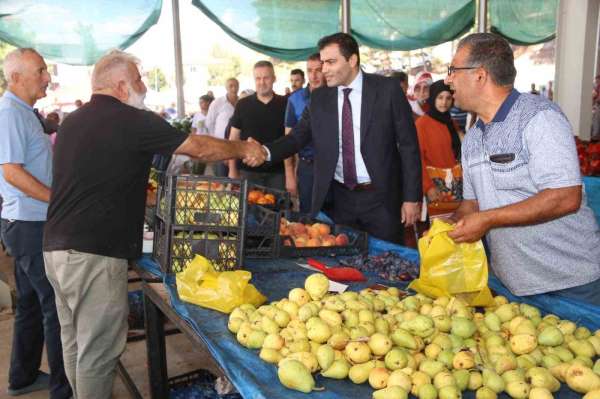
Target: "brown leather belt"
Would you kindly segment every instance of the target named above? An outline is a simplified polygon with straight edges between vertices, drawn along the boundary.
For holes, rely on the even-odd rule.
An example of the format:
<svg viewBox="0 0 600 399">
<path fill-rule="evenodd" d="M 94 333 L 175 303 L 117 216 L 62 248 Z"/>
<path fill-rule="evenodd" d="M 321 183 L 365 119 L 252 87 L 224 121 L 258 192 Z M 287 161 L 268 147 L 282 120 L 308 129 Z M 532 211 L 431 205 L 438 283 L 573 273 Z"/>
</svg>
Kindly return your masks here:
<svg viewBox="0 0 600 399">
<path fill-rule="evenodd" d="M 366 183 L 358 184 L 352 189 L 348 188 L 347 186 L 342 183 L 341 183 L 336 180 L 334 180 L 334 184 L 335 183 L 341 187 L 349 191 L 354 191 L 358 192 L 363 191 L 375 191 L 375 186 L 371 183 Z"/>
</svg>

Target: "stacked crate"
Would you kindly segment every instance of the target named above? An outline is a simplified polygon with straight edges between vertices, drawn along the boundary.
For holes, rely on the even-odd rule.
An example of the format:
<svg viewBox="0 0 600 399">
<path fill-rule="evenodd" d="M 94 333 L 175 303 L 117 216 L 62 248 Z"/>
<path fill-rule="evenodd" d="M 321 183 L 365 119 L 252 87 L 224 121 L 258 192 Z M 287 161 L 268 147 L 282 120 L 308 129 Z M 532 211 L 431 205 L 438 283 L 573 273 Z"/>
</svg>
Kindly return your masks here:
<svg viewBox="0 0 600 399">
<path fill-rule="evenodd" d="M 165 273 L 176 273 L 184 270 L 197 253 L 210 260 L 217 271 L 236 270 L 242 266 L 245 231 L 247 184 L 245 180 L 193 175 L 162 175 L 158 188 L 154 237 L 153 255 Z"/>
</svg>

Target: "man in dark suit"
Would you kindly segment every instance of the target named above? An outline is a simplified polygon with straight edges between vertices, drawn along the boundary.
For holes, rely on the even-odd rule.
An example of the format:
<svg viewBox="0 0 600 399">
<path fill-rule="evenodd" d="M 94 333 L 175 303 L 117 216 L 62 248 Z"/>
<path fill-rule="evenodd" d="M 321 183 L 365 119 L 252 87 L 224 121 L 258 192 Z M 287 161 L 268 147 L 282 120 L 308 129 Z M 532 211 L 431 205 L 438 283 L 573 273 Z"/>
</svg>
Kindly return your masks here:
<svg viewBox="0 0 600 399">
<path fill-rule="evenodd" d="M 422 197 L 420 160 L 418 142 L 411 109 L 399 85 L 390 78 L 364 73 L 360 69 L 358 44 L 352 36 L 341 32 L 321 38 L 318 45 L 327 87 L 316 89 L 311 96 L 311 103 L 305 110 L 301 119 L 289 135 L 264 146 L 270 161 L 275 162 L 282 160 L 297 152 L 312 140 L 315 149 L 314 162 L 314 182 L 311 211 L 313 215 L 319 212 L 329 191 L 333 194 L 333 218 L 336 223 L 350 225 L 366 231 L 375 237 L 398 243 L 403 243 L 403 228 L 401 221 L 406 225 L 414 224 L 419 215 L 419 203 Z"/>
</svg>

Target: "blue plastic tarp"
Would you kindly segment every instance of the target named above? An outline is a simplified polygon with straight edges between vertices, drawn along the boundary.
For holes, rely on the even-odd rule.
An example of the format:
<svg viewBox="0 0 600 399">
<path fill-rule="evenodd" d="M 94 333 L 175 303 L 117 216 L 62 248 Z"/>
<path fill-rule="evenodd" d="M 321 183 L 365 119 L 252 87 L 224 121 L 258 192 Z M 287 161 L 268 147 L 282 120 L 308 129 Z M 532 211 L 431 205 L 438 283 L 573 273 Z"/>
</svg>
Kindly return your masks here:
<svg viewBox="0 0 600 399">
<path fill-rule="evenodd" d="M 587 176 L 583 178 L 587 200 L 588 205 L 594 212 L 599 225 L 600 225 L 600 177 L 591 177 Z"/>
</svg>

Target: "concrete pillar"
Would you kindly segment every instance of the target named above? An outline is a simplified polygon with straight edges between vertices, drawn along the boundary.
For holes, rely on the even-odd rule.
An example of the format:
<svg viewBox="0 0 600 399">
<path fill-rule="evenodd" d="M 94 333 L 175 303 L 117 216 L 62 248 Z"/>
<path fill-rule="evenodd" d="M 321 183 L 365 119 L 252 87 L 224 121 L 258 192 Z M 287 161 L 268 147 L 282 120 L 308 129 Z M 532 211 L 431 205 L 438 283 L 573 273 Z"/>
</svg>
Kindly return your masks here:
<svg viewBox="0 0 600 399">
<path fill-rule="evenodd" d="M 592 94 L 598 39 L 598 21 L 600 6 L 600 0 L 560 0 L 557 18 L 556 59 L 554 98 L 568 118 L 573 127 L 574 134 L 585 140 L 589 140 L 591 133 L 592 107 Z"/>
<path fill-rule="evenodd" d="M 182 119 L 185 115 L 185 104 L 183 87 L 184 81 L 182 59 L 181 32 L 180 26 L 179 5 L 179 0 L 172 0 L 173 26 L 174 49 L 175 63 L 175 75 L 177 95 L 177 117 Z"/>
</svg>

